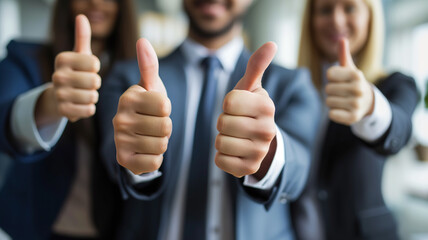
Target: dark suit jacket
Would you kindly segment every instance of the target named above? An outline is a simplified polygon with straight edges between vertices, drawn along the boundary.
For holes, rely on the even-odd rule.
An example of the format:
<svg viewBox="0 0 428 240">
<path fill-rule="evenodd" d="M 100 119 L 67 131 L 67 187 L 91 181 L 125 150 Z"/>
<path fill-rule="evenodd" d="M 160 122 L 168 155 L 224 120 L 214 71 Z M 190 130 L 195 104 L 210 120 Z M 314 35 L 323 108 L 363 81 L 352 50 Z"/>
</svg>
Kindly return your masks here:
<svg viewBox="0 0 428 240">
<path fill-rule="evenodd" d="M 323 144 L 318 179 L 318 195 L 321 205 L 321 209 L 328 239 L 398 239 L 397 228 L 394 217 L 386 206 L 382 196 L 381 187 L 382 173 L 384 162 L 388 155 L 396 153 L 407 143 L 412 131 L 411 117 L 418 100 L 418 95 L 414 80 L 400 73 L 394 73 L 376 85 L 388 100 L 392 110 L 392 123 L 386 133 L 375 143 L 367 143 L 354 135 L 349 127 L 330 121 Z"/>
<path fill-rule="evenodd" d="M 53 225 L 68 194 L 75 175 L 76 161 L 76 132 L 80 130 L 75 124 L 68 124 L 63 135 L 54 148 L 50 152 L 40 151 L 30 155 L 22 154 L 12 140 L 10 130 L 10 118 L 12 106 L 17 96 L 44 83 L 39 64 L 40 55 L 43 47 L 37 44 L 22 43 L 13 41 L 8 46 L 8 56 L 0 64 L 0 150 L 10 155 L 14 161 L 6 177 L 4 185 L 0 192 L 0 227 L 8 233 L 14 239 L 48 239 L 51 234 Z M 119 190 L 109 179 L 105 169 L 99 158 L 95 158 L 93 162 L 91 184 L 93 191 L 92 200 L 96 202 L 93 213 L 94 222 L 102 237 L 109 239 L 114 231 L 117 211 L 121 202 Z"/>
<path fill-rule="evenodd" d="M 272 64 L 265 73 L 263 79 L 263 86 L 268 91 L 276 106 L 275 120 L 284 138 L 285 160 L 285 166 L 274 188 L 270 191 L 258 191 L 245 187 L 236 179 L 229 177 L 229 183 L 233 200 L 235 220 L 235 239 L 293 239 L 293 233 L 289 221 L 288 206 L 287 201 L 295 199 L 299 196 L 307 177 L 310 161 L 310 152 L 316 132 L 317 120 L 313 116 L 319 116 L 319 109 L 316 93 L 313 88 L 307 71 L 301 70 L 288 70 Z M 171 210 L 174 192 L 178 177 L 178 170 L 182 160 L 182 147 L 184 135 L 184 122 L 186 110 L 186 84 L 184 68 L 185 60 L 179 48 L 166 58 L 160 60 L 160 76 L 164 83 L 172 104 L 172 111 L 173 133 L 160 170 L 164 174 L 160 178 L 148 183 L 136 186 L 131 185 L 124 170 L 118 166 L 115 156 L 112 125 L 111 121 L 117 111 L 107 114 L 109 110 L 116 107 L 120 96 L 128 87 L 139 82 L 140 77 L 137 61 L 119 64 L 114 68 L 111 79 L 107 81 L 105 90 L 100 97 L 100 111 L 104 120 L 101 124 L 103 136 L 101 149 L 103 159 L 109 167 L 112 177 L 117 179 L 125 197 L 132 196 L 125 205 L 124 218 L 133 219 L 128 226 L 123 227 L 125 239 L 156 239 L 160 230 L 166 226 L 167 217 Z M 243 51 L 239 59 L 235 71 L 232 75 L 228 90 L 233 88 L 237 82 L 244 74 L 249 57 L 249 52 Z"/>
</svg>

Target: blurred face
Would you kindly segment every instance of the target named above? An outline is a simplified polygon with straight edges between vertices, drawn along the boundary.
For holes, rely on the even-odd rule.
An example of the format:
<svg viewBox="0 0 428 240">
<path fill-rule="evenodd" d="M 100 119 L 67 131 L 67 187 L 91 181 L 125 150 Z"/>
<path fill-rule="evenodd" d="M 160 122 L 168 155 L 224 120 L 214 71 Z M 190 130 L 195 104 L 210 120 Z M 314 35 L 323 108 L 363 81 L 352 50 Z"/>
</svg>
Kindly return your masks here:
<svg viewBox="0 0 428 240">
<path fill-rule="evenodd" d="M 102 39 L 108 37 L 112 32 L 114 28 L 118 13 L 118 5 L 117 0 L 71 0 L 71 6 L 73 15 L 83 14 L 87 16 L 91 25 L 92 35 L 93 38 L 100 38 Z"/>
<path fill-rule="evenodd" d="M 185 10 L 189 18 L 191 31 L 203 37 L 215 37 L 220 36 L 228 32 L 236 23 L 240 23 L 241 19 L 252 2 L 252 0 L 183 0 Z"/>
<path fill-rule="evenodd" d="M 313 29 L 315 44 L 327 60 L 332 61 L 337 61 L 338 49 L 338 42 L 340 38 L 344 37 L 348 38 L 351 54 L 355 56 L 357 54 L 361 51 L 367 41 L 369 32 L 370 14 L 369 9 L 364 0 L 314 0 L 312 25 Z"/>
</svg>

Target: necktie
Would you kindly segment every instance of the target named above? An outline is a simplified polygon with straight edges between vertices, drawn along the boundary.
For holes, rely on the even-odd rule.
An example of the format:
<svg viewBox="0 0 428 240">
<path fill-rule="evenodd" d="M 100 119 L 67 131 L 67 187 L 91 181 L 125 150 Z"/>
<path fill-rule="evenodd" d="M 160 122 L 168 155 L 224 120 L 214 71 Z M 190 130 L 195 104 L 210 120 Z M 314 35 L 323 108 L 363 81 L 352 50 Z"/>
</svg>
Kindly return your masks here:
<svg viewBox="0 0 428 240">
<path fill-rule="evenodd" d="M 211 135 L 211 130 L 217 90 L 217 80 L 214 75 L 216 69 L 221 68 L 221 64 L 217 57 L 213 56 L 209 56 L 201 62 L 205 70 L 205 76 L 199 104 L 196 121 L 191 161 L 190 166 L 187 186 L 185 219 L 183 240 L 194 239 L 206 239 L 206 211 L 208 179 L 208 169 L 211 145 L 213 144 Z"/>
</svg>

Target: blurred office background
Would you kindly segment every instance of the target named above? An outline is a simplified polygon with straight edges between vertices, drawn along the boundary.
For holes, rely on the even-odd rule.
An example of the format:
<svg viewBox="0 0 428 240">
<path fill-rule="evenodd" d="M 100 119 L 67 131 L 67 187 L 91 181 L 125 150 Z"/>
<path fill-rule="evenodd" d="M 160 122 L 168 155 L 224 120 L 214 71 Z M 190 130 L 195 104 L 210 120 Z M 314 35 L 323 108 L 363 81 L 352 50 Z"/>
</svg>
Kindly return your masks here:
<svg viewBox="0 0 428 240">
<path fill-rule="evenodd" d="M 392 157 L 385 165 L 383 186 L 385 200 L 396 215 L 399 222 L 402 238 L 412 240 L 428 239 L 428 109 L 424 108 L 422 100 L 414 115 L 414 134 L 408 146 L 397 155 Z M 428 0 L 383 0 L 387 33 L 386 38 L 384 63 L 388 71 L 398 70 L 415 77 L 421 93 L 425 93 L 428 80 Z M 245 20 L 245 38 L 248 48 L 254 50 L 264 42 L 272 40 L 280 47 L 276 57 L 276 62 L 286 67 L 296 67 L 301 15 L 303 8 L 303 0 L 257 0 L 253 5 Z M 32 41 L 43 42 L 48 40 L 48 32 L 53 0 L 0 0 L 0 59 L 5 56 L 7 43 L 12 39 L 16 38 Z M 187 34 L 186 21 L 181 8 L 181 0 L 135 0 L 137 8 L 141 36 L 148 38 L 154 46 L 159 55 L 164 55 L 179 44 Z M 7 174 L 8 167 L 12 164 L 6 155 L 0 153 L 0 188 L 2 184 L 1 178 Z"/>
</svg>

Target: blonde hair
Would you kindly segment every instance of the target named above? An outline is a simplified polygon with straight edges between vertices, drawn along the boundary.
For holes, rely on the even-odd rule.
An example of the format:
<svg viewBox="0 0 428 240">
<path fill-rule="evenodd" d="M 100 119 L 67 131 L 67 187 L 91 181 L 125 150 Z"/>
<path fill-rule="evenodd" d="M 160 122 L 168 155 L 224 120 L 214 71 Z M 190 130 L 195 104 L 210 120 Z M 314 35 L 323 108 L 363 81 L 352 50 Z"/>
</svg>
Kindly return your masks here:
<svg viewBox="0 0 428 240">
<path fill-rule="evenodd" d="M 382 65 L 384 34 L 384 25 L 382 5 L 380 0 L 364 0 L 369 9 L 370 15 L 370 22 L 368 38 L 366 43 L 359 53 L 359 57 L 355 65 L 361 70 L 368 81 L 375 83 L 381 78 L 385 76 Z M 313 5 L 315 0 L 307 0 L 302 21 L 302 27 L 298 60 L 298 66 L 307 67 L 311 72 L 313 84 L 320 90 L 322 86 L 322 58 L 321 53 L 315 44 L 312 32 Z"/>
</svg>

